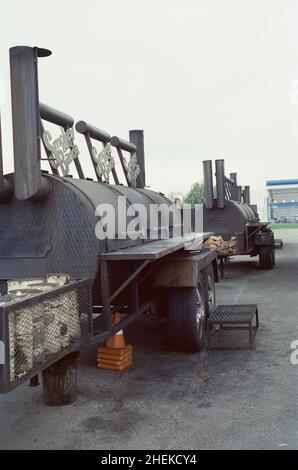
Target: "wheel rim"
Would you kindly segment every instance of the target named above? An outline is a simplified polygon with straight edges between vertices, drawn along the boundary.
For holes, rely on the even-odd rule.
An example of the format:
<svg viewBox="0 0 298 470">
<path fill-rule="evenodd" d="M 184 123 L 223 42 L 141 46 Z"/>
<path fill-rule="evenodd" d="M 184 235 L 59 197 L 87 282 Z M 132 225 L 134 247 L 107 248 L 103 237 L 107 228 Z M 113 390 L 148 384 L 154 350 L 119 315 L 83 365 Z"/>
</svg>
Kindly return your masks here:
<svg viewBox="0 0 298 470">
<path fill-rule="evenodd" d="M 202 291 L 200 287 L 198 287 L 197 290 L 197 312 L 196 317 L 198 336 L 199 334 L 199 336 L 200 341 L 203 336 L 205 331 L 206 321 L 206 312 L 203 299 L 202 292 Z"/>
<path fill-rule="evenodd" d="M 215 298 L 213 286 L 213 279 L 211 274 L 209 272 L 208 277 L 208 308 L 209 314 L 213 312 L 214 310 Z"/>
</svg>

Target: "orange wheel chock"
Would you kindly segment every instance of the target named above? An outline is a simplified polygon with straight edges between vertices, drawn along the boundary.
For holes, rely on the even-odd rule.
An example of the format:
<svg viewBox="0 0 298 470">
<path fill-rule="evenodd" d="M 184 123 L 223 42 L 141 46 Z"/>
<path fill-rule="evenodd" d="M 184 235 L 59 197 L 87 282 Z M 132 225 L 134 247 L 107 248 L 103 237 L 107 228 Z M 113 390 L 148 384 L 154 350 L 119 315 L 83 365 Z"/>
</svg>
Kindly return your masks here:
<svg viewBox="0 0 298 470">
<path fill-rule="evenodd" d="M 110 370 L 120 371 L 124 370 L 132 365 L 132 355 L 133 349 L 131 345 L 126 345 L 123 330 L 121 330 L 106 342 L 105 346 L 99 347 L 97 351 L 97 367 Z M 121 316 L 119 312 L 114 314 L 112 322 L 112 326 L 114 326 L 121 321 Z"/>
</svg>

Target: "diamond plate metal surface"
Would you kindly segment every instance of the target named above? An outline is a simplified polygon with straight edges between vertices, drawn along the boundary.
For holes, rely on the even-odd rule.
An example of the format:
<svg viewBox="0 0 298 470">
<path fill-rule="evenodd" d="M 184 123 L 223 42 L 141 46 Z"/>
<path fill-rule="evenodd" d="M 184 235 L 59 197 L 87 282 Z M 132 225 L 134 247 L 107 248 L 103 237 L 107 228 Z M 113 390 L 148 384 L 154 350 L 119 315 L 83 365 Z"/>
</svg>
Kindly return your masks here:
<svg viewBox="0 0 298 470">
<path fill-rule="evenodd" d="M 247 323 L 251 322 L 255 315 L 258 308 L 257 304 L 242 304 L 236 305 L 221 305 L 217 306 L 216 310 L 210 317 L 210 322 L 223 323 Z"/>
<path fill-rule="evenodd" d="M 41 202 L 27 201 L 18 201 L 13 198 L 9 204 L 0 204 L 0 221 L 1 225 L 0 238 L 0 278 L 4 279 L 37 277 L 44 276 L 50 272 L 65 273 L 75 278 L 94 278 L 98 268 L 97 253 L 105 248 L 95 236 L 95 225 L 98 220 L 95 216 L 94 208 L 88 199 L 81 193 L 76 194 L 61 178 L 50 177 L 51 185 L 51 191 L 47 199 Z"/>
<path fill-rule="evenodd" d="M 124 194 L 127 198 L 127 203 L 142 203 L 149 209 L 150 203 L 171 203 L 165 197 L 152 191 L 129 188 L 79 179 L 49 175 L 43 173 L 43 177 L 49 179 L 51 187 L 48 197 L 40 202 L 30 200 L 18 201 L 14 197 L 7 203 L 0 204 L 0 279 L 10 279 L 38 277 L 42 277 L 54 272 L 67 274 L 73 278 L 91 278 L 93 282 L 93 295 L 94 303 L 100 305 L 101 297 L 99 275 L 99 253 L 106 252 L 144 243 L 141 239 L 134 240 L 126 239 L 110 239 L 100 240 L 96 238 L 95 231 L 96 224 L 100 223 L 100 217 L 94 213 L 99 203 L 110 203 L 117 209 L 118 197 Z M 110 266 L 111 290 L 116 289 L 130 274 L 130 268 L 127 263 L 119 264 Z M 13 185 L 13 174 L 7 176 Z"/>
</svg>

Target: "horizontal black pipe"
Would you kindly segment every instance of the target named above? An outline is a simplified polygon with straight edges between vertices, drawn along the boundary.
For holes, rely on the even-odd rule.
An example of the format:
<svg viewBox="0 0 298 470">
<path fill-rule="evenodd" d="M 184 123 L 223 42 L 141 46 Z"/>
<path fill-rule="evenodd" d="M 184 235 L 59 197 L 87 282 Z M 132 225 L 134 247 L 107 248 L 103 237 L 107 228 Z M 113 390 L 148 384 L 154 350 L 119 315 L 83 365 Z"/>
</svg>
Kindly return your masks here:
<svg viewBox="0 0 298 470">
<path fill-rule="evenodd" d="M 135 153 L 137 150 L 137 146 L 132 143 L 123 139 L 118 138 L 120 137 L 114 136 L 111 139 L 111 145 L 115 147 L 131 153 Z"/>
<path fill-rule="evenodd" d="M 90 137 L 101 142 L 106 143 L 110 141 L 111 139 L 111 135 L 106 132 L 84 121 L 81 121 L 77 122 L 75 127 L 76 131 L 84 135 L 89 134 Z"/>
<path fill-rule="evenodd" d="M 74 119 L 70 116 L 45 104 L 41 103 L 39 103 L 40 114 L 41 118 L 47 121 L 60 126 L 65 127 L 72 127 L 74 123 Z"/>
<path fill-rule="evenodd" d="M 151 308 L 153 310 L 155 306 L 155 300 L 153 299 L 143 304 L 135 311 L 129 314 L 117 324 L 107 331 L 94 331 L 94 336 L 89 339 L 88 342 L 83 345 L 80 349 L 82 351 L 86 350 L 91 347 L 95 345 L 100 344 L 116 334 L 135 320 L 140 316 Z"/>
<path fill-rule="evenodd" d="M 41 48 L 37 47 L 34 49 L 36 49 L 36 53 L 37 57 L 47 57 L 51 55 L 52 54 L 51 50 L 45 48 Z"/>
</svg>

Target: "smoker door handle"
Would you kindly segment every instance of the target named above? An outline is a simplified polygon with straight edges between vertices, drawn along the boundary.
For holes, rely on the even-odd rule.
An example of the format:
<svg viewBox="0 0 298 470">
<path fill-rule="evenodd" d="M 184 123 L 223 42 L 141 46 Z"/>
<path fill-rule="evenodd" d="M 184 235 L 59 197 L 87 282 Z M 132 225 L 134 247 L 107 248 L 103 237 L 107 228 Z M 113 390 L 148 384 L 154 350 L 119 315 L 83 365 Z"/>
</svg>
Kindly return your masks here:
<svg viewBox="0 0 298 470">
<path fill-rule="evenodd" d="M 89 134 L 90 137 L 101 142 L 106 143 L 110 141 L 111 140 L 111 136 L 106 132 L 84 121 L 81 121 L 77 122 L 75 127 L 76 131 L 84 135 Z"/>
<path fill-rule="evenodd" d="M 116 136 L 113 136 L 111 139 L 111 145 L 117 148 L 131 153 L 135 153 L 137 150 L 137 146 L 134 144 L 130 142 L 120 138 Z"/>
<path fill-rule="evenodd" d="M 47 121 L 65 128 L 70 127 L 72 127 L 74 123 L 74 119 L 70 116 L 43 103 L 39 103 L 39 107 L 40 113 L 41 118 Z"/>
</svg>

